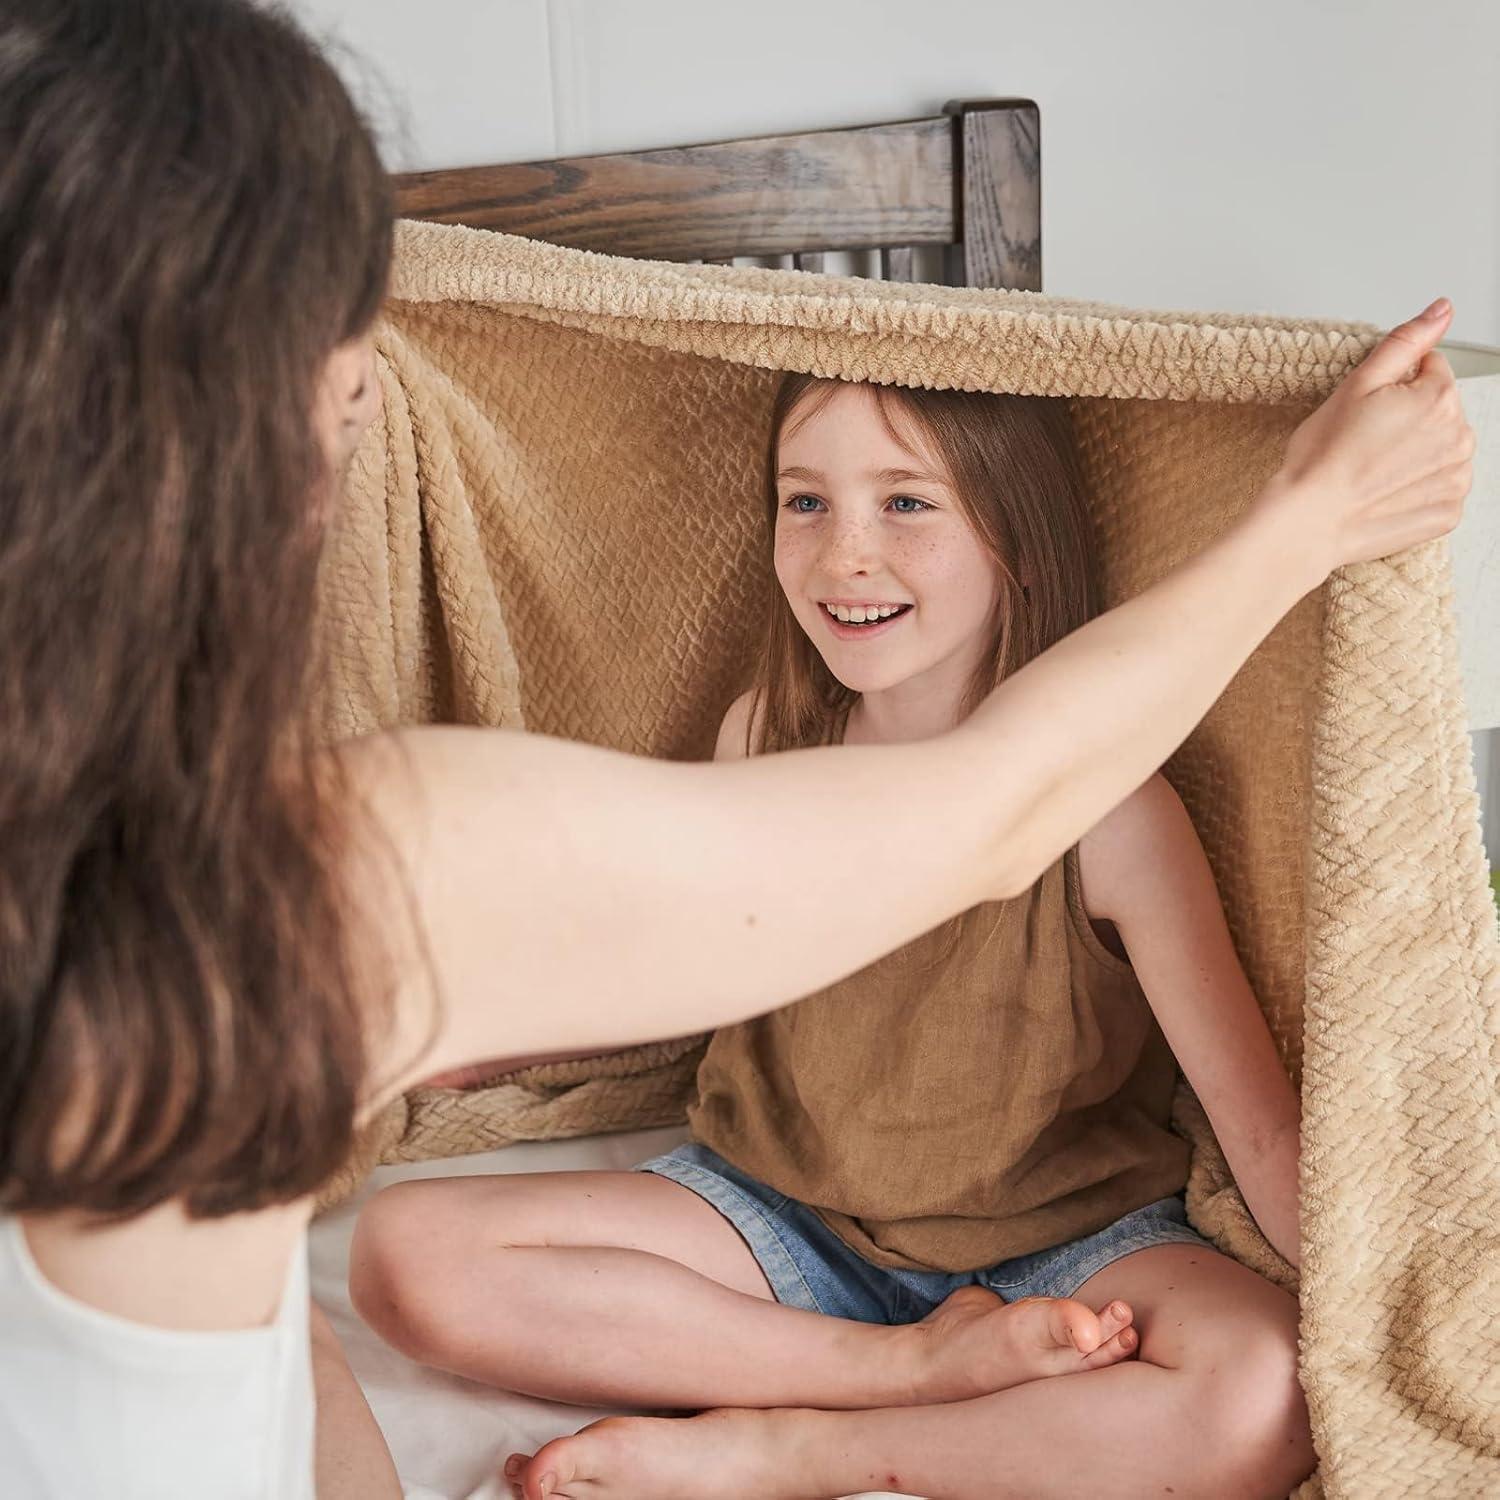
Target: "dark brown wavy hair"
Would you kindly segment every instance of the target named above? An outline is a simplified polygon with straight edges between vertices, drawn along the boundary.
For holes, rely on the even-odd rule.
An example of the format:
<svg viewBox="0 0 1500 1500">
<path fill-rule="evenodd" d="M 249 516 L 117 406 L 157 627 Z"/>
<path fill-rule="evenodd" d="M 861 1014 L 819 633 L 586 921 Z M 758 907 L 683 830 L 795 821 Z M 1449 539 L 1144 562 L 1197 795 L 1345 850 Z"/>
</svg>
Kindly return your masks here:
<svg viewBox="0 0 1500 1500">
<path fill-rule="evenodd" d="M 315 389 L 330 353 L 371 325 L 386 287 L 392 225 L 388 186 L 369 132 L 332 68 L 287 17 L 245 0 L 0 0 L 0 1179 L 0 1208 L 134 1214 L 175 1196 L 206 1217 L 293 1199 L 312 1190 L 347 1154 L 366 1069 L 372 998 L 359 994 L 340 888 L 351 831 L 336 771 L 312 751 L 308 729 L 315 573 L 335 485 L 312 424 Z"/>
<path fill-rule="evenodd" d="M 992 640 L 960 707 L 964 717 L 1001 681 L 1097 613 L 1098 585 L 1096 558 L 1076 442 L 1066 402 L 1041 397 L 868 385 L 891 437 L 906 447 L 925 446 L 946 468 L 966 518 L 1000 569 L 1001 591 L 992 626 Z M 857 694 L 836 680 L 797 620 L 771 569 L 766 631 L 747 729 L 746 753 L 825 744 L 840 738 Z M 763 479 L 769 563 L 773 555 L 778 504 L 778 453 L 784 434 L 816 413 L 839 388 L 839 382 L 793 372 L 783 378 L 774 397 Z"/>
</svg>

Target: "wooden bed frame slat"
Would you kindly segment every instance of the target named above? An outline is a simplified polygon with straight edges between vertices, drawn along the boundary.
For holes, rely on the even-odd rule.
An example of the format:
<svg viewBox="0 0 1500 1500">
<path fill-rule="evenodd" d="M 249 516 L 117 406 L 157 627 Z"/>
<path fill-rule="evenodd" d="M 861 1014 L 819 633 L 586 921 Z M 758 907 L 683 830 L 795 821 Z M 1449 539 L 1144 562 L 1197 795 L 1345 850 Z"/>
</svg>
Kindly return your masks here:
<svg viewBox="0 0 1500 1500">
<path fill-rule="evenodd" d="M 393 179 L 401 216 L 503 231 L 582 249 L 645 258 L 727 264 L 740 257 L 792 257 L 797 270 L 821 271 L 827 252 L 877 250 L 886 279 L 911 280 L 916 246 L 949 246 L 945 275 L 955 284 L 1041 288 L 1039 115 L 1035 104 L 1024 99 L 949 103 L 942 116 L 877 125 L 642 152 L 412 173 Z"/>
<path fill-rule="evenodd" d="M 609 253 L 661 259 L 714 259 L 794 253 L 812 244 L 826 250 L 873 247 L 891 243 L 948 243 L 955 237 L 952 129 L 945 118 L 658 151 L 408 175 L 396 179 L 398 212 L 404 216 L 463 223 Z M 686 204 L 691 216 L 674 212 Z"/>
<path fill-rule="evenodd" d="M 914 279 L 914 248 L 909 246 L 883 248 L 880 253 L 881 275 L 883 279 L 894 281 L 909 282 Z"/>
<path fill-rule="evenodd" d="M 1041 205 L 1039 112 L 1035 105 L 1018 103 L 1013 108 L 957 108 L 961 129 L 962 284 L 1041 291 Z"/>
</svg>

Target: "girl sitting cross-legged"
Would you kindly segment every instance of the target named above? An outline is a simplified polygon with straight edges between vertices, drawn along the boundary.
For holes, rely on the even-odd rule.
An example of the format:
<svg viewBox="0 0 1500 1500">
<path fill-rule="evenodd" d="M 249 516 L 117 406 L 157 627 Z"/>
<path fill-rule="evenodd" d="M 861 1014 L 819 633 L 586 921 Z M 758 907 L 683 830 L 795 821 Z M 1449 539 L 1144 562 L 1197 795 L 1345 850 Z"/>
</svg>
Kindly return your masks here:
<svg viewBox="0 0 1500 1500">
<path fill-rule="evenodd" d="M 424 1362 L 524 1393 L 579 1403 L 713 1410 L 694 1420 L 612 1419 L 506 1465 L 516 1495 L 826 1496 L 873 1488 L 936 1496 L 1284 1495 L 1314 1464 L 1296 1371 L 1296 1300 L 1208 1245 L 1184 1218 L 1188 1146 L 1167 1127 L 1178 1064 L 1199 1093 L 1257 1222 L 1288 1261 L 1297 1262 L 1298 1101 L 1234 951 L 1204 852 L 1177 796 L 1159 775 L 1143 784 L 1017 898 L 981 905 L 808 1000 L 716 1033 L 699 1071 L 691 1142 L 631 1173 L 575 1173 L 407 1183 L 382 1192 L 362 1215 L 351 1266 L 356 1305 L 389 1340 Z M 954 727 L 1000 681 L 1090 618 L 1095 590 L 1082 488 L 1064 405 L 1043 399 L 853 385 L 786 376 L 774 406 L 766 490 L 776 580 L 757 685 L 728 709 L 718 741 L 720 760 L 833 742 L 856 746 L 920 740 Z M 785 869 L 812 906 L 828 885 L 903 882 L 903 849 L 895 841 L 879 864 Z"/>
</svg>

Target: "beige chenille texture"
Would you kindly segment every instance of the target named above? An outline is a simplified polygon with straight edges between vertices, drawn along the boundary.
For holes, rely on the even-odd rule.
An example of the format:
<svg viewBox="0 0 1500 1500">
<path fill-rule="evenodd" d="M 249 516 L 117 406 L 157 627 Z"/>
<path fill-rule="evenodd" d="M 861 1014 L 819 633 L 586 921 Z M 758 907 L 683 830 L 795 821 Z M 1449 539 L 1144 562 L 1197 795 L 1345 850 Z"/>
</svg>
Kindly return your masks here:
<svg viewBox="0 0 1500 1500">
<path fill-rule="evenodd" d="M 759 464 L 776 372 L 1054 396 L 1072 403 L 1113 603 L 1141 589 L 1219 530 L 1275 468 L 1288 433 L 1375 342 L 1369 327 L 1214 314 L 1137 312 L 1037 295 L 623 260 L 463 228 L 402 224 L 392 296 L 377 334 L 385 412 L 360 453 L 324 569 L 325 727 L 331 737 L 429 721 L 522 727 L 664 757 L 707 757 L 721 712 L 746 679 L 768 577 L 760 535 Z M 1445 543 L 1343 571 L 1282 622 L 1167 768 L 1208 848 L 1240 953 L 1304 1102 L 1302 1364 L 1321 1469 L 1303 1497 L 1500 1496 L 1500 962 L 1461 697 Z M 681 1120 L 700 1046 L 685 1042 L 515 1073 L 479 1091 L 418 1090 L 385 1113 L 328 1197 L 347 1190 L 370 1165 Z M 1290 1288 L 1298 1279 L 1256 1230 L 1192 1091 L 1181 1086 L 1173 1123 L 1195 1147 L 1188 1213 L 1220 1249 Z"/>
</svg>

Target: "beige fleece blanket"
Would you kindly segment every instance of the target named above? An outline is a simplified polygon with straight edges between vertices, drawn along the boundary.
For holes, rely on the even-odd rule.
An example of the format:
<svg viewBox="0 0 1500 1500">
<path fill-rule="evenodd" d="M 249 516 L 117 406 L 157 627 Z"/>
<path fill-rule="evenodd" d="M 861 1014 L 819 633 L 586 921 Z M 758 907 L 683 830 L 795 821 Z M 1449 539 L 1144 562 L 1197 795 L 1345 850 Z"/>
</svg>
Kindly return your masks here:
<svg viewBox="0 0 1500 1500">
<path fill-rule="evenodd" d="M 1132 312 L 1043 296 L 621 260 L 460 228 L 402 225 L 393 294 L 378 336 L 385 413 L 358 460 L 326 568 L 327 730 L 337 736 L 429 720 L 526 727 L 659 756 L 707 756 L 719 715 L 746 678 L 763 586 L 757 470 L 775 372 L 1054 395 L 1074 405 L 1114 602 L 1139 590 L 1218 531 L 1274 469 L 1287 433 L 1375 341 L 1370 328 L 1220 315 Z M 1481 847 L 1452 618 L 1446 546 L 1347 570 L 1297 608 L 1257 653 L 1169 768 L 1213 861 L 1239 950 L 1304 1103 L 1302 1367 L 1327 1496 L 1500 1495 L 1500 951 Z M 418 1091 L 380 1121 L 342 1187 L 375 1159 L 402 1160 L 679 1119 L 698 1051 L 684 1043 L 516 1074 L 480 1092 Z M 1297 1282 L 1250 1220 L 1196 1099 L 1183 1087 L 1174 1123 L 1195 1145 L 1188 1212 L 1220 1248 L 1289 1287 Z"/>
</svg>

